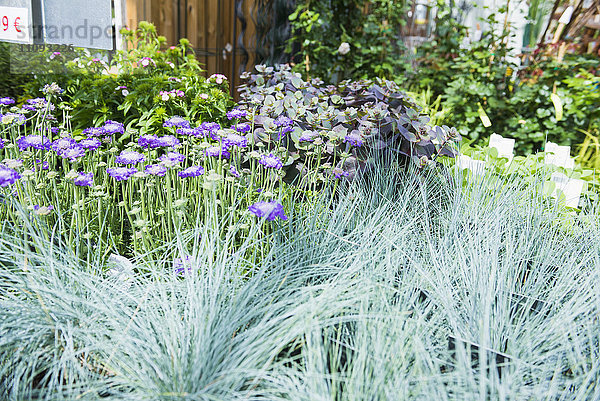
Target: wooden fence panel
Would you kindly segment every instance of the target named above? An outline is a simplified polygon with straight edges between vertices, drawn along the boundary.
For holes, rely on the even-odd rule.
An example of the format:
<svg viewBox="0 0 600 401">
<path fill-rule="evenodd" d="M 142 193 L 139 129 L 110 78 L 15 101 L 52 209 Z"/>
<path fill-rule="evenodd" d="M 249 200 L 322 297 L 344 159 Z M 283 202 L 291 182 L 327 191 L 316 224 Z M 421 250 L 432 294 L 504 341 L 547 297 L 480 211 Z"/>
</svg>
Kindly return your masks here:
<svg viewBox="0 0 600 401">
<path fill-rule="evenodd" d="M 245 22 L 243 31 L 241 20 L 236 17 L 236 0 L 126 0 L 126 20 L 129 28 L 134 29 L 139 21 L 148 21 L 153 23 L 157 28 L 158 33 L 166 37 L 168 45 L 176 45 L 181 38 L 187 38 L 196 51 L 197 57 L 207 71 L 207 75 L 218 73 L 226 75 L 234 85 L 239 84 L 240 65 L 248 61 L 247 68 L 253 68 L 253 53 L 252 49 L 255 45 L 253 38 L 255 31 L 252 15 L 255 11 L 255 0 L 244 0 L 241 4 L 241 14 Z M 240 34 L 242 38 L 241 44 L 237 41 Z M 246 60 L 245 49 L 250 59 Z"/>
</svg>

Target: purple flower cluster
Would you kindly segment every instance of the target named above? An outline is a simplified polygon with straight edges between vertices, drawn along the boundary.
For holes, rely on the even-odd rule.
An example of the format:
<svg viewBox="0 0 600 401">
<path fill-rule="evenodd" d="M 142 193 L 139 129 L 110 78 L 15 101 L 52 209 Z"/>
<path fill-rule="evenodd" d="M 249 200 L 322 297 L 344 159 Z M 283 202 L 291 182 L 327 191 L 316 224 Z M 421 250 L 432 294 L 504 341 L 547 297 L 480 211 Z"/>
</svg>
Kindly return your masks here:
<svg viewBox="0 0 600 401">
<path fill-rule="evenodd" d="M 110 120 L 107 120 L 102 128 L 103 128 L 103 135 L 108 135 L 110 136 L 118 134 L 122 134 L 125 132 L 125 128 L 123 124 L 121 123 Z"/>
<path fill-rule="evenodd" d="M 17 144 L 20 150 L 22 151 L 29 148 L 33 148 L 39 150 L 49 150 L 51 146 L 50 140 L 46 137 L 42 135 L 29 135 L 20 138 L 17 140 Z"/>
<path fill-rule="evenodd" d="M 221 129 L 221 127 L 218 123 L 210 122 L 204 122 L 197 128 L 200 132 L 200 136 L 205 137 L 209 137 L 209 136 L 214 140 L 219 140 L 218 136 L 216 135 L 217 131 Z"/>
<path fill-rule="evenodd" d="M 7 106 L 11 105 L 15 103 L 15 100 L 9 97 L 2 97 L 4 98 L 0 98 L 0 105 Z"/>
<path fill-rule="evenodd" d="M 187 273 L 191 273 L 192 269 L 191 265 L 192 259 L 189 255 L 184 256 L 186 257 L 180 258 L 176 258 L 174 261 L 174 270 L 176 274 L 183 275 Z"/>
<path fill-rule="evenodd" d="M 82 131 L 82 133 L 88 137 L 88 138 L 105 136 L 106 133 L 103 127 L 90 127 L 92 128 L 87 128 Z"/>
<path fill-rule="evenodd" d="M 115 161 L 117 164 L 130 165 L 137 164 L 145 161 L 145 156 L 135 151 L 125 150 L 120 153 L 120 155 L 116 157 Z"/>
<path fill-rule="evenodd" d="M 229 133 L 223 140 L 223 144 L 227 146 L 237 146 L 243 148 L 247 147 L 248 143 L 248 139 L 244 136 L 237 134 L 233 133 Z"/>
<path fill-rule="evenodd" d="M 349 175 L 349 173 L 338 167 L 336 167 L 331 170 L 331 174 L 337 179 L 339 179 L 343 177 L 348 177 Z"/>
<path fill-rule="evenodd" d="M 107 169 L 107 173 L 117 181 L 123 181 L 128 179 L 134 174 L 138 172 L 139 171 L 135 168 L 123 167 L 119 167 L 115 168 L 109 168 Z"/>
<path fill-rule="evenodd" d="M 299 142 L 312 142 L 315 140 L 314 133 L 310 131 L 305 131 L 299 138 Z"/>
<path fill-rule="evenodd" d="M 180 141 L 176 137 L 172 135 L 168 135 L 160 137 L 154 135 L 149 134 L 145 135 L 141 135 L 138 141 L 138 145 L 143 148 L 148 148 L 152 149 L 160 147 L 175 147 L 179 145 Z"/>
<path fill-rule="evenodd" d="M 180 153 L 176 152 L 168 152 L 168 153 L 159 157 L 159 160 L 164 163 L 174 164 L 183 162 L 185 160 L 186 156 Z"/>
<path fill-rule="evenodd" d="M 36 159 L 34 162 L 34 166 L 41 165 L 41 170 L 49 170 L 49 164 L 47 161 L 43 161 L 39 159 Z"/>
<path fill-rule="evenodd" d="M 212 157 L 219 157 L 227 159 L 231 156 L 230 152 L 227 149 L 227 147 L 217 146 L 211 146 L 205 149 L 205 151 L 207 156 Z"/>
<path fill-rule="evenodd" d="M 68 159 L 72 162 L 76 161 L 77 159 L 82 157 L 85 156 L 85 149 L 80 145 L 76 143 L 71 147 L 69 148 L 59 149 L 57 152 L 58 155 L 65 159 Z"/>
<path fill-rule="evenodd" d="M 1 122 L 4 124 L 11 124 L 20 125 L 25 123 L 26 119 L 26 118 L 23 114 L 10 112 L 3 115 L 0 115 L 1 117 Z"/>
<path fill-rule="evenodd" d="M 159 176 L 163 177 L 166 175 L 167 171 L 167 167 L 162 164 L 156 164 L 154 165 L 146 165 L 145 168 L 145 172 L 150 175 Z"/>
<path fill-rule="evenodd" d="M 0 164 L 0 187 L 6 187 L 13 184 L 19 179 L 21 178 L 20 174 L 18 173 L 14 170 L 5 166 Z"/>
<path fill-rule="evenodd" d="M 231 175 L 237 178 L 239 178 L 241 176 L 240 174 L 235 167 L 236 166 L 231 165 L 229 171 Z"/>
<path fill-rule="evenodd" d="M 71 148 L 77 145 L 77 143 L 73 138 L 69 137 L 65 137 L 57 139 L 51 143 L 51 149 L 58 153 L 63 150 Z"/>
<path fill-rule="evenodd" d="M 287 220 L 287 216 L 285 215 L 284 210 L 282 205 L 275 201 L 268 202 L 262 201 L 249 206 L 248 210 L 253 213 L 258 217 L 265 217 L 266 220 L 273 221 L 278 217 L 283 220 Z"/>
<path fill-rule="evenodd" d="M 283 166 L 281 159 L 275 156 L 272 153 L 268 155 L 262 155 L 260 159 L 259 158 L 259 163 L 263 165 L 268 168 L 279 169 L 281 169 Z"/>
<path fill-rule="evenodd" d="M 93 173 L 85 173 L 81 172 L 74 180 L 74 184 L 77 186 L 84 186 L 91 187 L 93 184 Z"/>
<path fill-rule="evenodd" d="M 231 110 L 226 113 L 228 119 L 230 120 L 234 119 L 238 119 L 246 117 L 247 113 L 245 110 L 241 110 L 241 109 L 236 108 Z"/>
<path fill-rule="evenodd" d="M 198 137 L 202 136 L 202 133 L 199 128 L 177 128 L 176 133 L 181 135 L 188 136 L 194 136 Z"/>
<path fill-rule="evenodd" d="M 0 149 L 3 149 L 5 145 L 5 140 L 1 138 L 0 139 Z"/>
<path fill-rule="evenodd" d="M 165 121 L 162 126 L 166 128 L 169 127 L 190 128 L 191 128 L 191 125 L 189 121 L 180 116 L 173 116 Z"/>
<path fill-rule="evenodd" d="M 26 104 L 22 106 L 22 109 L 30 111 L 34 111 L 44 109 L 48 107 L 49 110 L 53 110 L 56 108 L 52 104 L 47 102 L 45 98 L 35 98 L 33 99 L 28 99 Z"/>
<path fill-rule="evenodd" d="M 363 138 L 360 134 L 360 133 L 355 132 L 351 132 L 351 133 L 345 136 L 344 141 L 345 142 L 357 147 L 361 147 L 363 144 Z"/>
<path fill-rule="evenodd" d="M 178 172 L 178 176 L 182 178 L 186 178 L 197 177 L 203 174 L 204 174 L 205 169 L 201 166 L 192 166 L 187 168 L 182 171 Z"/>
<path fill-rule="evenodd" d="M 101 141 L 95 138 L 86 138 L 88 139 L 81 140 L 79 143 L 83 148 L 88 150 L 91 151 L 98 149 L 101 145 Z"/>
<path fill-rule="evenodd" d="M 238 132 L 243 134 L 248 133 L 251 129 L 251 128 L 250 124 L 246 123 L 242 123 L 235 125 L 233 128 Z"/>
</svg>

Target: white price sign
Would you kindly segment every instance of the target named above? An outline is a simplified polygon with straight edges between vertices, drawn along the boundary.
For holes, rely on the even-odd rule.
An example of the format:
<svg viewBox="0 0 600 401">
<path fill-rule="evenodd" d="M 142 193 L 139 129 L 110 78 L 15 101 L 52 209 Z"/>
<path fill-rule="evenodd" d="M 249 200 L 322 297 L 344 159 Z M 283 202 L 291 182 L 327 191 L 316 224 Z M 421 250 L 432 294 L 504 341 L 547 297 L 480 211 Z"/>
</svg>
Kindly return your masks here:
<svg viewBox="0 0 600 401">
<path fill-rule="evenodd" d="M 28 8 L 6 7 L 0 6 L 0 41 L 9 41 L 27 43 L 32 43 L 28 26 L 29 24 L 29 12 Z"/>
</svg>

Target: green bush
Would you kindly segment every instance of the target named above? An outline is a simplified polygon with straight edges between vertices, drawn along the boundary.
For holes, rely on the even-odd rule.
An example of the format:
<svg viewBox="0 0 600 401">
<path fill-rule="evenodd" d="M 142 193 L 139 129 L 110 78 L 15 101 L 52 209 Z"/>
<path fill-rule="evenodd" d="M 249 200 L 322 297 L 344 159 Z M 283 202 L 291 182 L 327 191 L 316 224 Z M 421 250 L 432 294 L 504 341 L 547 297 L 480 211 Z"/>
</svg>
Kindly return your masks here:
<svg viewBox="0 0 600 401">
<path fill-rule="evenodd" d="M 205 79 L 187 39 L 182 39 L 178 45 L 163 50 L 166 39 L 157 35 L 154 25 L 142 21 L 136 31 L 122 30 L 124 38 L 130 51 L 121 51 L 108 63 L 94 54 L 78 53 L 76 58 L 63 53 L 48 60 L 43 74 L 37 74 L 36 79 L 27 85 L 26 96 L 36 98 L 45 84 L 55 82 L 66 91 L 60 97 L 71 110 L 69 122 L 73 130 L 81 130 L 91 126 L 98 126 L 107 120 L 119 121 L 129 129 L 139 130 L 142 134 L 159 128 L 166 117 L 180 115 L 194 121 L 224 121 L 225 113 L 233 104 L 228 92 L 228 83 L 224 76 L 216 75 Z"/>
<path fill-rule="evenodd" d="M 404 54 L 406 49 L 400 35 L 400 28 L 406 24 L 406 14 L 408 7 L 406 1 L 382 0 L 337 0 L 328 2 L 304 0 L 297 2 L 296 10 L 289 16 L 292 26 L 292 36 L 288 43 L 287 51 L 290 52 L 295 44 L 300 47 L 299 53 L 295 55 L 295 72 L 301 72 L 304 76 L 317 77 L 332 83 L 337 83 L 345 79 L 371 79 L 377 77 L 393 80 L 402 81 L 404 74 L 411 68 Z"/>
</svg>

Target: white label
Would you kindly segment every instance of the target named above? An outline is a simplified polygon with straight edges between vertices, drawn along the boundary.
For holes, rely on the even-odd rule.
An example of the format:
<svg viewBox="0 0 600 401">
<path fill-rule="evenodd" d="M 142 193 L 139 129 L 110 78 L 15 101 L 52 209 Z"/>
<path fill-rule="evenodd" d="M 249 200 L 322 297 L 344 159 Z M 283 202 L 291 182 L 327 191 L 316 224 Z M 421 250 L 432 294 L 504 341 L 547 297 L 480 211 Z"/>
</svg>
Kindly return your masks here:
<svg viewBox="0 0 600 401">
<path fill-rule="evenodd" d="M 583 190 L 584 181 L 579 179 L 570 179 L 564 174 L 558 172 L 552 173 L 551 180 L 556 184 L 556 188 L 552 194 L 552 197 L 557 198 L 559 189 L 565 196 L 566 200 L 566 205 L 573 208 L 577 208 L 579 204 L 580 196 Z"/>
<path fill-rule="evenodd" d="M 460 170 L 467 169 L 472 171 L 474 175 L 481 175 L 485 173 L 485 161 L 474 160 L 468 156 L 464 155 L 459 155 L 456 160 L 456 164 Z"/>
<path fill-rule="evenodd" d="M 569 168 L 574 168 L 574 160 L 570 156 L 570 146 L 560 146 L 551 142 L 547 142 L 545 149 L 546 154 L 545 157 L 545 164 L 552 164 L 560 167 Z"/>
<path fill-rule="evenodd" d="M 31 43 L 29 27 L 29 11 L 27 8 L 5 7 L 0 7 L 0 40 L 5 41 L 21 42 L 26 43 Z"/>
<path fill-rule="evenodd" d="M 509 138 L 505 138 L 500 135 L 496 134 L 492 134 L 490 137 L 489 146 L 495 148 L 498 152 L 498 156 L 506 158 L 512 160 L 513 156 L 513 152 L 515 143 L 515 139 Z"/>
</svg>

